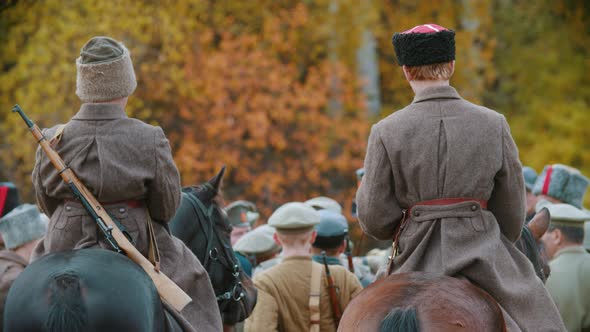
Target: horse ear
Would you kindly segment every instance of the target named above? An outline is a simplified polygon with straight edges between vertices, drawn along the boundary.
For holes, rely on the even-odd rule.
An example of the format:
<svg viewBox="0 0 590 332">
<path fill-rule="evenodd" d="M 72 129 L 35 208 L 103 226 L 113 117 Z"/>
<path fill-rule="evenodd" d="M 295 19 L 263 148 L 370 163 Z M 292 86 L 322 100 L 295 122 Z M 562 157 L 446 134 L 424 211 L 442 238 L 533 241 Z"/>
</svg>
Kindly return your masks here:
<svg viewBox="0 0 590 332">
<path fill-rule="evenodd" d="M 221 184 L 226 168 L 225 164 L 218 173 L 218 174 L 208 181 L 211 186 L 213 187 L 216 192 L 220 192 L 219 191 Z"/>
<path fill-rule="evenodd" d="M 526 226 L 531 232 L 534 238 L 539 242 L 540 239 L 550 226 L 550 211 L 546 208 L 542 208 L 533 218 Z"/>
</svg>

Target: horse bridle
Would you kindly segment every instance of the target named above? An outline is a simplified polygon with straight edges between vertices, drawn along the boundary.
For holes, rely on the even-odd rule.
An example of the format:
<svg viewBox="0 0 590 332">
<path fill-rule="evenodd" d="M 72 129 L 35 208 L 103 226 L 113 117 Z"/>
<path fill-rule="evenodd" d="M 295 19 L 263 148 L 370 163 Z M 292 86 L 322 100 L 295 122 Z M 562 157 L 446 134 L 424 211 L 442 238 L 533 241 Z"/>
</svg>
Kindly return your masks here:
<svg viewBox="0 0 590 332">
<path fill-rule="evenodd" d="M 230 264 L 227 259 L 220 259 L 219 251 L 216 247 L 212 247 L 213 240 L 212 242 L 211 240 L 213 236 L 218 236 L 217 232 L 213 232 L 215 227 L 212 216 L 215 209 L 214 205 L 212 204 L 207 208 L 203 202 L 190 191 L 186 197 L 193 203 L 192 206 L 195 211 L 202 229 L 208 229 L 208 233 L 206 235 L 207 246 L 203 266 L 208 267 L 210 260 L 218 261 L 227 269 L 232 271 L 232 275 L 235 280 L 235 285 L 229 290 L 217 296 L 217 301 L 228 300 L 232 300 L 238 302 L 245 296 L 240 278 L 240 272 L 241 270 L 239 264 Z M 228 252 L 228 248 L 223 245 L 223 241 L 219 241 L 222 245 L 222 250 L 224 251 L 225 257 L 230 257 L 235 254 L 233 252 Z M 207 219 L 209 223 L 205 225 Z"/>
</svg>

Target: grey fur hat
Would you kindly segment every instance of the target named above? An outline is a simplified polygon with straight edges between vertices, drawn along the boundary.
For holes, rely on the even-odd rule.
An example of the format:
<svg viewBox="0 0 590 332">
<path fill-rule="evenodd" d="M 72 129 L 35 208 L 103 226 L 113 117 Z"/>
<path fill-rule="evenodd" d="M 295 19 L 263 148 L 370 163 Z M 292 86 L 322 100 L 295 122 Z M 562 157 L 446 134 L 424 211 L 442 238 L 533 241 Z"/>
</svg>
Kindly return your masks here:
<svg viewBox="0 0 590 332">
<path fill-rule="evenodd" d="M 546 195 L 556 199 L 564 203 L 570 204 L 578 208 L 582 208 L 582 203 L 584 195 L 590 182 L 590 180 L 580 173 L 580 171 L 569 166 L 558 164 L 544 166 L 542 173 L 538 176 L 533 189 L 533 194 L 538 195 Z"/>
<path fill-rule="evenodd" d="M 129 96 L 133 93 L 137 86 L 136 78 L 129 52 L 123 44 L 111 38 L 98 36 L 91 39 L 83 46 L 80 52 L 80 57 L 76 58 L 77 74 L 77 84 L 76 93 L 82 102 L 102 102 L 109 101 Z"/>
<path fill-rule="evenodd" d="M 22 204 L 0 219 L 0 233 L 2 236 L 7 249 L 13 249 L 32 241 L 42 238 L 45 234 L 47 230 L 47 226 L 48 222 L 46 217 L 42 216 L 37 206 L 30 204 Z"/>
</svg>

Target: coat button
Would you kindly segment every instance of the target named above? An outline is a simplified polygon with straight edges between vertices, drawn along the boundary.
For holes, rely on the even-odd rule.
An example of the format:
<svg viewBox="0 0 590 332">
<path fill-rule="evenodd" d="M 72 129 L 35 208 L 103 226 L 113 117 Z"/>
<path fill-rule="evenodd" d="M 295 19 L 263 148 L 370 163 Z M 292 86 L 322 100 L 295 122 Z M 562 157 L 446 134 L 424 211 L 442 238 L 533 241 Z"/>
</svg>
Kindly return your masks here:
<svg viewBox="0 0 590 332">
<path fill-rule="evenodd" d="M 472 211 L 476 211 L 478 208 L 478 206 L 476 205 L 472 205 L 471 208 Z"/>
<path fill-rule="evenodd" d="M 72 208 L 70 206 L 66 206 L 65 210 L 66 208 L 66 211 L 71 211 Z"/>
<path fill-rule="evenodd" d="M 420 212 L 416 210 L 416 212 L 415 210 L 413 214 L 415 214 L 413 215 L 417 217 L 420 216 Z"/>
<path fill-rule="evenodd" d="M 119 212 L 122 213 L 123 213 L 127 210 L 124 208 L 119 208 Z"/>
</svg>

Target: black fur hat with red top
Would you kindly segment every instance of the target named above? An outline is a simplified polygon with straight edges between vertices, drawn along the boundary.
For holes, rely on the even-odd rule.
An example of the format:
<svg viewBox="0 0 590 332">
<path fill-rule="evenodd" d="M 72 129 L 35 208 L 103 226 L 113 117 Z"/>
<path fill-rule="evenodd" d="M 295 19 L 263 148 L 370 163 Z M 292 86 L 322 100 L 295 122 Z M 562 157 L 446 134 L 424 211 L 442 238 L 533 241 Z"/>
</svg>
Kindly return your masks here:
<svg viewBox="0 0 590 332">
<path fill-rule="evenodd" d="M 419 66 L 432 64 L 449 62 L 455 59 L 455 33 L 454 31 L 435 24 L 423 24 L 403 32 L 394 34 L 392 41 L 398 61 L 400 66 Z"/>
</svg>

